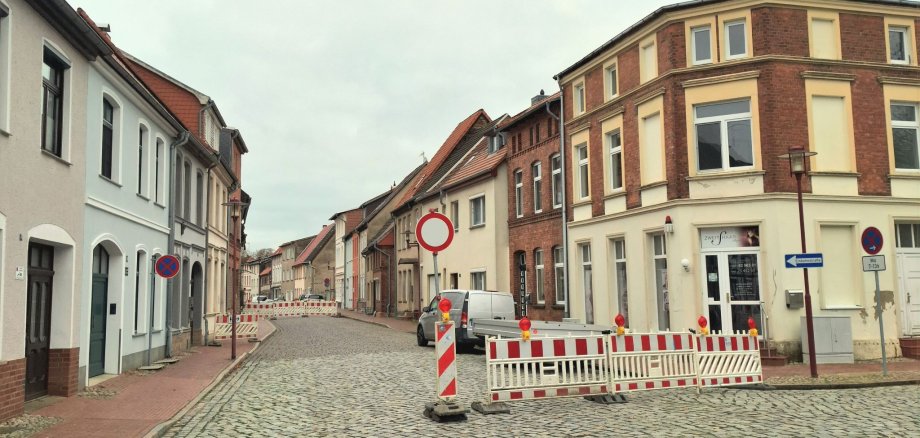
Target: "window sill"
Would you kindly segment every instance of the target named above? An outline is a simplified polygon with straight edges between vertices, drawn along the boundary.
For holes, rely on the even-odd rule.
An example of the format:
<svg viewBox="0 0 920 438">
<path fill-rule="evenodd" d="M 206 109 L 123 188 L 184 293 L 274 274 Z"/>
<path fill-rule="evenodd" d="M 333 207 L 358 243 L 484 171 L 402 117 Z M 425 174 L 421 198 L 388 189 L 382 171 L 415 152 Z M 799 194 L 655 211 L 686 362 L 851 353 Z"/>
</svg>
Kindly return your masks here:
<svg viewBox="0 0 920 438">
<path fill-rule="evenodd" d="M 59 162 L 68 166 L 72 166 L 73 164 L 65 159 L 43 149 L 40 149 L 41 153 L 48 157 L 49 157 Z"/>
<path fill-rule="evenodd" d="M 565 308 L 566 307 L 564 302 L 562 303 L 558 303 L 551 305 L 551 308 L 555 310 L 564 310 Z"/>
<path fill-rule="evenodd" d="M 470 230 L 481 228 L 483 228 L 487 225 L 485 224 L 477 224 L 479 225 L 474 225 L 469 227 Z"/>
<path fill-rule="evenodd" d="M 132 335 L 133 338 L 145 337 L 148 334 L 145 332 L 134 332 Z"/>
<path fill-rule="evenodd" d="M 154 205 L 159 206 L 157 207 L 164 208 L 165 210 L 166 206 L 158 202 L 154 202 Z"/>
<path fill-rule="evenodd" d="M 146 196 L 139 193 L 137 193 L 136 196 L 148 202 L 151 201 L 149 200 L 151 199 Z"/>
<path fill-rule="evenodd" d="M 530 307 L 540 309 L 545 309 L 546 307 L 546 303 L 544 302 L 539 302 L 535 304 L 530 304 Z"/>
<path fill-rule="evenodd" d="M 686 177 L 686 181 L 710 180 L 715 179 L 723 179 L 740 177 L 763 176 L 766 172 L 762 170 L 745 170 L 743 171 L 726 171 L 715 173 L 704 173 Z"/>
<path fill-rule="evenodd" d="M 540 214 L 544 212 L 543 211 L 542 209 L 538 210 L 534 210 L 533 214 L 534 212 L 535 216 L 536 214 Z"/>
<path fill-rule="evenodd" d="M 640 186 L 640 190 L 645 190 L 667 185 L 667 180 L 663 180 L 661 181 L 655 182 Z"/>
<path fill-rule="evenodd" d="M 626 196 L 627 194 L 625 190 L 621 188 L 611 192 L 605 195 L 604 200 L 607 200 Z"/>
<path fill-rule="evenodd" d="M 903 173 L 891 174 L 888 176 L 889 180 L 894 179 L 916 180 L 920 180 L 920 170 L 913 171 L 917 173 Z M 899 170 L 899 172 L 912 172 L 907 170 Z"/>
<path fill-rule="evenodd" d="M 584 205 L 589 205 L 592 203 L 590 197 L 588 197 L 575 202 L 573 202 L 572 206 L 574 207 L 578 207 Z"/>
<path fill-rule="evenodd" d="M 811 171 L 808 176 L 825 176 L 848 177 L 858 177 L 862 175 L 856 172 L 844 171 Z"/>
<path fill-rule="evenodd" d="M 158 334 L 163 332 L 163 330 L 161 329 L 156 329 L 152 331 L 151 334 Z"/>
<path fill-rule="evenodd" d="M 107 177 L 101 174 L 100 173 L 99 177 L 104 180 L 120 188 L 124 187 L 122 185 Z"/>
</svg>

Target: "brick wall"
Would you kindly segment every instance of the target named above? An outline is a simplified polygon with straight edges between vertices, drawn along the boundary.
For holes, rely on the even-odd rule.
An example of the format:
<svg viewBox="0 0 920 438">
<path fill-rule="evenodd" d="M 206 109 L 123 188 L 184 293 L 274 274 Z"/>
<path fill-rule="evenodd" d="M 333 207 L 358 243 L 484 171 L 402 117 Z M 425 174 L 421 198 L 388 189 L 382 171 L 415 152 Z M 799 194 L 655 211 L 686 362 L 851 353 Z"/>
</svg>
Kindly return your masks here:
<svg viewBox="0 0 920 438">
<path fill-rule="evenodd" d="M 658 71 L 659 75 L 663 74 L 673 69 L 683 68 L 687 66 L 687 56 L 685 34 L 685 27 L 683 22 L 677 22 L 669 25 L 658 31 L 657 36 L 658 58 Z"/>
<path fill-rule="evenodd" d="M 555 305 L 556 299 L 553 252 L 551 248 L 561 244 L 562 239 L 561 218 L 561 210 L 556 210 L 534 218 L 529 222 L 520 222 L 509 227 L 509 252 L 511 272 L 508 289 L 518 302 L 519 298 L 519 272 L 517 254 L 522 251 L 526 254 L 526 262 L 527 292 L 531 294 L 528 306 L 528 317 L 535 320 L 549 320 L 562 321 L 564 306 L 560 305 Z M 534 252 L 537 248 L 543 250 L 543 282 L 545 298 L 545 304 L 537 304 L 536 289 L 536 273 Z"/>
<path fill-rule="evenodd" d="M 807 11 L 803 9 L 794 9 L 775 7 L 758 7 L 751 10 L 754 56 L 761 56 L 774 54 L 805 57 L 809 57 L 809 44 Z"/>
<path fill-rule="evenodd" d="M 23 412 L 25 383 L 25 372 L 26 358 L 19 359 L 0 363 L 0 422 L 22 414 Z"/>
<path fill-rule="evenodd" d="M 884 27 L 884 20 L 883 16 L 860 15 L 845 13 L 839 13 L 842 56 L 843 60 L 874 62 L 887 62 L 886 50 L 886 33 Z"/>
<path fill-rule="evenodd" d="M 48 394 L 50 395 L 70 397 L 76 394 L 78 382 L 78 370 L 79 348 L 70 348 L 68 349 L 49 349 Z"/>
<path fill-rule="evenodd" d="M 855 146 L 855 151 L 857 159 L 857 171 L 860 175 L 859 180 L 859 195 L 875 195 L 890 196 L 889 166 L 887 136 L 888 127 L 885 117 L 885 107 L 883 89 L 877 78 L 879 72 L 871 70 L 852 70 L 856 77 L 851 89 L 853 105 L 853 115 Z"/>
</svg>

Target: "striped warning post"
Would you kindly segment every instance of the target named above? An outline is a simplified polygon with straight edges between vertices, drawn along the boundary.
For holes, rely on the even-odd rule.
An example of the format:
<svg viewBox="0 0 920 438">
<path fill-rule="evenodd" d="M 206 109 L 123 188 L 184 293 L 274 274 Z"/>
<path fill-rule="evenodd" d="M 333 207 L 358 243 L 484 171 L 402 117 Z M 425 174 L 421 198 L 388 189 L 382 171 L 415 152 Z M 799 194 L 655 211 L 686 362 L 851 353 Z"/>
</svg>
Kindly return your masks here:
<svg viewBox="0 0 920 438">
<path fill-rule="evenodd" d="M 454 325 L 453 321 L 436 323 L 436 346 L 437 368 L 437 392 L 439 400 L 448 401 L 452 401 L 457 395 L 457 386 L 456 377 L 457 373 L 456 362 L 456 351 Z"/>
<path fill-rule="evenodd" d="M 602 336 L 584 336 L 579 337 L 538 338 L 527 341 L 519 339 L 487 339 L 486 348 L 487 358 L 487 391 L 486 404 L 497 402 L 551 398 L 602 395 L 608 393 L 608 359 L 605 348 L 606 338 Z"/>
<path fill-rule="evenodd" d="M 719 335 L 701 336 L 697 345 L 697 360 L 701 387 L 715 387 L 759 383 L 763 382 L 759 345 L 756 337 L 745 334 L 733 334 L 729 335 Z"/>
<path fill-rule="evenodd" d="M 655 334 L 633 334 L 619 335 L 613 334 L 609 336 L 609 357 L 612 388 L 614 393 L 698 386 L 697 363 L 695 359 L 694 336 L 689 333 L 657 333 Z"/>
</svg>

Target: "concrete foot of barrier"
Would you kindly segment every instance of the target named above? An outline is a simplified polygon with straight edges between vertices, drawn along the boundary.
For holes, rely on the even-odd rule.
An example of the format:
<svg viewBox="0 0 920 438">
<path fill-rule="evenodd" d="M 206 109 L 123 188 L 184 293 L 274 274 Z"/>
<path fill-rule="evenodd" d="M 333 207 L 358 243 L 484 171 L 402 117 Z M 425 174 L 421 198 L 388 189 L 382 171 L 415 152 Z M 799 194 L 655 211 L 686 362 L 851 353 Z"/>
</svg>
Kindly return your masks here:
<svg viewBox="0 0 920 438">
<path fill-rule="evenodd" d="M 426 403 L 423 415 L 428 418 L 440 423 L 445 422 L 450 422 L 463 421 L 467 420 L 467 413 L 469 412 L 469 408 L 465 408 L 456 402 L 449 402 L 439 401 L 432 403 Z"/>
<path fill-rule="evenodd" d="M 618 394 L 608 394 L 584 397 L 585 399 L 596 403 L 603 404 L 613 404 L 628 403 L 625 395 L 617 393 Z"/>
<path fill-rule="evenodd" d="M 497 414 L 505 414 L 510 413 L 510 409 L 506 404 L 501 402 L 493 403 L 484 403 L 479 401 L 471 403 L 471 408 L 484 415 Z"/>
</svg>

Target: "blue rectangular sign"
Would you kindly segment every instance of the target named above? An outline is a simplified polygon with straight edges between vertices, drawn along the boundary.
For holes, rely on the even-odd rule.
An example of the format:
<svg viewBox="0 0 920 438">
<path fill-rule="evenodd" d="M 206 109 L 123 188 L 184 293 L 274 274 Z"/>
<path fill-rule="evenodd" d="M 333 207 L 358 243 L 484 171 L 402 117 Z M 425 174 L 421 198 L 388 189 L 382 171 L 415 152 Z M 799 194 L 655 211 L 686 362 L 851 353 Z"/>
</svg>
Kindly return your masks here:
<svg viewBox="0 0 920 438">
<path fill-rule="evenodd" d="M 786 254 L 784 258 L 786 268 L 819 268 L 823 267 L 823 253 L 805 253 L 803 254 Z"/>
</svg>

